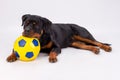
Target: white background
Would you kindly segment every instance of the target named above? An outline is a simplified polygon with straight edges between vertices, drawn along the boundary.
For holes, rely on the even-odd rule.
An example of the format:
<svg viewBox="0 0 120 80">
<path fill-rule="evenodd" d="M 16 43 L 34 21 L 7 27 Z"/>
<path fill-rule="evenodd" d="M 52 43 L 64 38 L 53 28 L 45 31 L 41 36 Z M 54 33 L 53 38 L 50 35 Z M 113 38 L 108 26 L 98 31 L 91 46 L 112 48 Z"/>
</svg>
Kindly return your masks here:
<svg viewBox="0 0 120 80">
<path fill-rule="evenodd" d="M 120 0 L 0 0 L 0 80 L 120 80 L 120 51 L 119 47 L 120 43 L 119 44 L 120 38 Z M 8 63 L 6 60 L 7 56 L 11 54 L 10 53 L 12 49 L 14 41 L 22 32 L 21 21 L 21 16 L 25 14 L 33 14 L 42 16 L 47 18 L 56 23 L 75 23 L 79 25 L 83 26 L 89 30 L 94 36 L 98 41 L 111 43 L 112 45 L 113 51 L 110 53 L 106 52 L 102 50 L 101 51 L 99 55 L 96 55 L 89 51 L 71 48 L 62 49 L 61 53 L 58 57 L 58 62 L 53 64 L 49 63 L 48 60 L 48 56 L 44 54 L 41 53 L 38 58 L 34 61 L 30 62 L 25 62 L 17 61 L 13 63 Z"/>
</svg>

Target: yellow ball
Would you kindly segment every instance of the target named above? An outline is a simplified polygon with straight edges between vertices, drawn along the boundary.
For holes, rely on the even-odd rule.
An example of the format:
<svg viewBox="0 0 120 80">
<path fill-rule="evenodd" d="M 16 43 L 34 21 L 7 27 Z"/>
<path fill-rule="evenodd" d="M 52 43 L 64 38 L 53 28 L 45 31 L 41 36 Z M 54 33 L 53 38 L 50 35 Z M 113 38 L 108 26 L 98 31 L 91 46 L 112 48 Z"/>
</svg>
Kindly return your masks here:
<svg viewBox="0 0 120 80">
<path fill-rule="evenodd" d="M 36 58 L 38 55 L 40 51 L 40 44 L 38 39 L 34 38 L 30 38 L 22 36 L 21 36 L 17 38 L 14 44 L 14 51 L 16 56 L 19 60 L 26 61 L 30 61 L 36 59 Z"/>
</svg>

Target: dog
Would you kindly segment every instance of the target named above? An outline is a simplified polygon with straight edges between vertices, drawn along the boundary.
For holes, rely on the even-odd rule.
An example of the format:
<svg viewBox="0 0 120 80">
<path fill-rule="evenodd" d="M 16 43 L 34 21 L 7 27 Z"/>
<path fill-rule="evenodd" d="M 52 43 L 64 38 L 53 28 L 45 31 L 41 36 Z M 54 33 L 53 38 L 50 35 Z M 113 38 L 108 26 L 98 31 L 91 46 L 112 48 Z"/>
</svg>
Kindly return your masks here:
<svg viewBox="0 0 120 80">
<path fill-rule="evenodd" d="M 57 55 L 60 53 L 62 48 L 71 47 L 82 49 L 88 50 L 94 52 L 92 53 L 98 54 L 100 52 L 100 48 L 107 52 L 108 52 L 112 51 L 112 47 L 111 49 L 110 44 L 100 42 L 95 39 L 88 30 L 83 27 L 79 26 L 75 24 L 58 24 L 52 23 L 49 19 L 36 15 L 26 14 L 22 16 L 22 21 L 23 31 L 22 35 L 27 37 L 34 38 L 38 38 L 41 44 L 41 51 L 39 52 L 43 52 L 48 53 L 49 57 L 49 62 L 54 63 L 58 61 L 57 59 Z M 13 62 L 17 60 L 17 58 L 15 54 L 14 50 L 13 50 L 11 55 L 9 57 L 8 55 L 7 61 L 9 62 Z"/>
</svg>

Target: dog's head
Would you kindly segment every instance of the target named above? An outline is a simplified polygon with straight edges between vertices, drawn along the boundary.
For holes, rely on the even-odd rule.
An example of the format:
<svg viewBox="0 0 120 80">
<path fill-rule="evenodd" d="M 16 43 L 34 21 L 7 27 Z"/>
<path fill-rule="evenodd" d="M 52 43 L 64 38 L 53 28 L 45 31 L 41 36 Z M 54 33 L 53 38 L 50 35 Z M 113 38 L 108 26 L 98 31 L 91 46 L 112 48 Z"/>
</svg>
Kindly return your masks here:
<svg viewBox="0 0 120 80">
<path fill-rule="evenodd" d="M 49 32 L 51 27 L 52 22 L 45 18 L 35 15 L 25 14 L 27 15 L 23 15 L 22 18 L 22 22 L 23 30 L 24 30 L 22 35 L 28 37 L 36 38 L 40 38 L 40 37 L 43 33 L 44 32 Z"/>
</svg>

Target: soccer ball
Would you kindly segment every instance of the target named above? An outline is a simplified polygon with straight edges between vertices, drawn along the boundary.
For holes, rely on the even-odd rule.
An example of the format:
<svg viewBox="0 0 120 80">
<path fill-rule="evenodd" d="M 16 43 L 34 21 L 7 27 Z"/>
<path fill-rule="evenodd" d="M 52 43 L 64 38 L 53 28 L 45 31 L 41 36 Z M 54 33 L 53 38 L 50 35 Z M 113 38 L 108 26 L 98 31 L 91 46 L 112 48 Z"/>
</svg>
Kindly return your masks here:
<svg viewBox="0 0 120 80">
<path fill-rule="evenodd" d="M 16 56 L 19 60 L 26 61 L 30 61 L 36 59 L 36 58 L 38 55 L 40 51 L 40 43 L 38 39 L 34 38 L 30 38 L 22 36 L 21 36 L 17 38 L 14 44 L 14 52 Z"/>
</svg>

